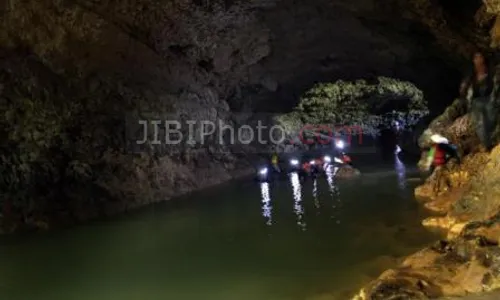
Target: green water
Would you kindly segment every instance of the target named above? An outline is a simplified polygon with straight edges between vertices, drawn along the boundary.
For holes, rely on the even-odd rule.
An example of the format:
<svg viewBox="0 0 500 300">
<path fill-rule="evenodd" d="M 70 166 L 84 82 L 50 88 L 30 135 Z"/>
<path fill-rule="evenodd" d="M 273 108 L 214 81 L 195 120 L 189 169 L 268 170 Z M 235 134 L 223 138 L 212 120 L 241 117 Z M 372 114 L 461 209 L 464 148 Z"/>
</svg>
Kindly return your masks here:
<svg viewBox="0 0 500 300">
<path fill-rule="evenodd" d="M 406 183 L 404 166 L 394 167 L 390 165 L 362 170 L 365 174 L 356 180 L 331 182 L 326 177 L 300 184 L 295 177 L 268 185 L 245 180 L 197 193 L 126 216 L 35 236 L 0 239 L 0 299 L 13 300 L 259 300 L 347 299 L 352 292 L 387 268 L 396 264 L 394 258 L 409 254 L 436 238 L 419 225 L 423 214 L 412 197 L 412 187 Z"/>
</svg>

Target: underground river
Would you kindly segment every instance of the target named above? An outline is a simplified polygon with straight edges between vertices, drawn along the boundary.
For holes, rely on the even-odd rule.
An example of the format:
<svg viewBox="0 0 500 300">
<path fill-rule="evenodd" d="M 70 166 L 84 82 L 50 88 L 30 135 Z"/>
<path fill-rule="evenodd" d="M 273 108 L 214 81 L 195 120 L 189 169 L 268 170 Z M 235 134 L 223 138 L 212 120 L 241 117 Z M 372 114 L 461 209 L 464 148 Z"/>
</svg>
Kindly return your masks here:
<svg viewBox="0 0 500 300">
<path fill-rule="evenodd" d="M 347 299 L 362 285 L 397 263 L 396 258 L 410 254 L 436 239 L 436 235 L 420 226 L 420 221 L 426 214 L 413 198 L 413 189 L 417 182 L 406 180 L 413 172 L 399 160 L 373 165 L 374 158 L 359 166 L 363 176 L 349 180 L 333 180 L 327 176 L 300 184 L 296 176 L 269 184 L 262 184 L 249 180 L 242 180 L 195 193 L 110 220 L 98 221 L 73 228 L 28 236 L 0 237 L 0 299 L 19 300 L 291 300 Z"/>
</svg>

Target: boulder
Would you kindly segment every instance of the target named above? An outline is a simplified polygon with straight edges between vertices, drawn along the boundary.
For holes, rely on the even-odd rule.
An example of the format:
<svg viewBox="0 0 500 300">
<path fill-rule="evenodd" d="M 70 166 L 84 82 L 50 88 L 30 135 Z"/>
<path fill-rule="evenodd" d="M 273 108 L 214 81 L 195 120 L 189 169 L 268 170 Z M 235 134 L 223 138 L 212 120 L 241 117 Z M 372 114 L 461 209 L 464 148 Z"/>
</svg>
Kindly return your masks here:
<svg viewBox="0 0 500 300">
<path fill-rule="evenodd" d="M 335 175 L 336 178 L 353 178 L 358 176 L 361 174 L 359 170 L 350 166 L 344 166 L 339 168 Z"/>
</svg>

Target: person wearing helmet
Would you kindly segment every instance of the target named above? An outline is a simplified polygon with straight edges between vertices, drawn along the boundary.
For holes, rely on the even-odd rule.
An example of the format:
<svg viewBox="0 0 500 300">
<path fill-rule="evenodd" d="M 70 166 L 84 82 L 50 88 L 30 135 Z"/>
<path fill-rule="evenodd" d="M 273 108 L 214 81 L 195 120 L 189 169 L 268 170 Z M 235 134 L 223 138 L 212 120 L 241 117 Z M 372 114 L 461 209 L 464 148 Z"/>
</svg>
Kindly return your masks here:
<svg viewBox="0 0 500 300">
<path fill-rule="evenodd" d="M 348 164 L 346 165 L 352 166 L 352 161 L 350 157 L 344 152 L 342 152 L 341 155 L 341 159 L 344 164 Z"/>
<path fill-rule="evenodd" d="M 281 172 L 280 168 L 279 167 L 279 161 L 278 154 L 275 152 L 274 152 L 271 157 L 271 164 L 275 171 L 279 173 Z"/>
<path fill-rule="evenodd" d="M 458 163 L 460 163 L 460 160 L 456 146 L 450 143 L 447 139 L 440 135 L 435 134 L 430 137 L 432 144 L 423 163 L 423 166 L 421 165 L 424 171 L 430 171 L 431 176 L 435 176 L 434 193 L 437 194 L 440 192 L 442 185 L 448 185 L 447 181 L 446 183 L 442 181 L 446 179 L 443 172 L 435 172 L 445 167 L 448 161 L 452 158 L 456 158 Z"/>
<path fill-rule="evenodd" d="M 452 144 L 444 137 L 438 134 L 435 134 L 430 137 L 432 144 L 428 152 L 426 160 L 424 166 L 424 170 L 428 171 L 429 170 L 434 171 L 434 169 L 438 168 L 445 165 L 451 158 L 456 158 L 459 163 L 460 160 L 456 146 Z"/>
</svg>

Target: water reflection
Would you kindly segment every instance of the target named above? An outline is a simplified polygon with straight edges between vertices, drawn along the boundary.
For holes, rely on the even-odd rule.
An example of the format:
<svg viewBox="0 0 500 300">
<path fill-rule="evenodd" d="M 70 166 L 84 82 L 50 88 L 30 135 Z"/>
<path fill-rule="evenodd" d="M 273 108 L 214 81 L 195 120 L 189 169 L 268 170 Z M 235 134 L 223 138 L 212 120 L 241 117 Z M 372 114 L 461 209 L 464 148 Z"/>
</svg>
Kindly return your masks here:
<svg viewBox="0 0 500 300">
<path fill-rule="evenodd" d="M 262 207 L 262 214 L 266 219 L 266 225 L 271 226 L 272 224 L 272 207 L 270 204 L 271 199 L 270 196 L 269 187 L 269 183 L 265 182 L 260 184 L 260 188 L 261 186 L 261 194 L 263 206 Z"/>
<path fill-rule="evenodd" d="M 318 211 L 319 214 L 319 211 L 320 205 L 318 197 L 318 186 L 317 179 L 314 179 L 313 184 L 313 198 L 315 207 Z"/>
<path fill-rule="evenodd" d="M 333 200 L 332 209 L 333 207 L 332 215 L 329 217 L 332 219 L 337 219 L 337 223 L 340 223 L 340 221 L 336 215 L 340 214 L 339 213 L 340 206 L 341 202 L 339 190 L 337 186 L 334 181 L 334 177 L 337 172 L 340 168 L 336 167 L 329 166 L 326 170 L 326 177 L 328 184 L 331 197 Z"/>
<path fill-rule="evenodd" d="M 331 195 L 333 196 L 335 191 L 334 178 L 335 174 L 338 170 L 338 167 L 336 167 L 328 166 L 325 171 L 328 184 Z"/>
<path fill-rule="evenodd" d="M 296 215 L 297 219 L 297 223 L 301 229 L 305 231 L 306 229 L 306 224 L 304 218 L 304 210 L 302 206 L 302 188 L 301 186 L 299 177 L 297 173 L 294 173 L 290 174 L 290 179 L 293 191 L 294 201 L 294 211 Z"/>
<path fill-rule="evenodd" d="M 398 180 L 398 184 L 399 188 L 403 190 L 406 189 L 406 168 L 403 162 L 401 161 L 396 152 L 395 159 L 395 167 L 397 174 Z"/>
</svg>

